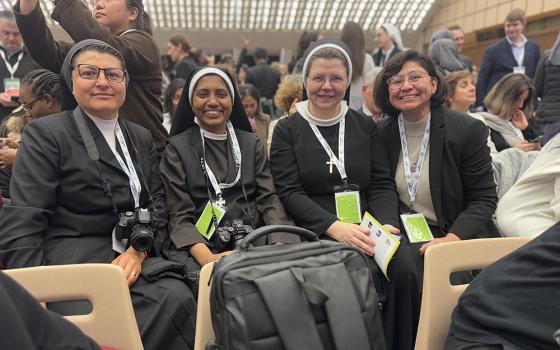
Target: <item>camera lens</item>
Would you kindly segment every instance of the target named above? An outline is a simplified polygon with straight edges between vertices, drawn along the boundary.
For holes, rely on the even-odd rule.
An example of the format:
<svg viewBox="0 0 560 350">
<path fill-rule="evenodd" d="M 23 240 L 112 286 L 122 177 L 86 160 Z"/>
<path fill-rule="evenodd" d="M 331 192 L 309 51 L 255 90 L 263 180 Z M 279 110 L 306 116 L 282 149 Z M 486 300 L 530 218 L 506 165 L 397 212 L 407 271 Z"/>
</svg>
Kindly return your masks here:
<svg viewBox="0 0 560 350">
<path fill-rule="evenodd" d="M 153 246 L 154 240 L 153 234 L 150 229 L 143 227 L 135 227 L 131 233 L 131 244 L 133 248 L 137 251 L 142 252 L 147 251 Z"/>
</svg>

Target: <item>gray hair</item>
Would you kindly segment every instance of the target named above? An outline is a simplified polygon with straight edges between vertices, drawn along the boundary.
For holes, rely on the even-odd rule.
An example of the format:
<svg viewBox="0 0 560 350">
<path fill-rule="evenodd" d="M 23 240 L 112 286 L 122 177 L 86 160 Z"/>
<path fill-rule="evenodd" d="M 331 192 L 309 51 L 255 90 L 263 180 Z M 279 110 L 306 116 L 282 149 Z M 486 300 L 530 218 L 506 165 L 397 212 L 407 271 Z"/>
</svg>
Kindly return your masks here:
<svg viewBox="0 0 560 350">
<path fill-rule="evenodd" d="M 373 86 L 378 75 L 383 69 L 383 67 L 374 67 L 365 73 L 365 77 L 363 81 L 363 86 Z"/>
<path fill-rule="evenodd" d="M 3 10 L 1 11 L 0 12 L 0 21 L 2 20 L 14 25 L 17 25 L 14 13 L 12 11 L 8 10 Z"/>
</svg>

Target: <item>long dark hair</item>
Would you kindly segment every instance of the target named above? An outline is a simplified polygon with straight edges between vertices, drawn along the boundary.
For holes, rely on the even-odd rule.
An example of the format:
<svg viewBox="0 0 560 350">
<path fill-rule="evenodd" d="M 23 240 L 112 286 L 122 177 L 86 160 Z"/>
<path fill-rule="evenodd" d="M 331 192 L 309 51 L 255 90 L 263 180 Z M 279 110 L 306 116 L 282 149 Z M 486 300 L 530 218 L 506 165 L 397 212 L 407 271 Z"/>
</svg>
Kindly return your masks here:
<svg viewBox="0 0 560 350">
<path fill-rule="evenodd" d="M 260 95 L 257 89 L 254 85 L 250 84 L 241 84 L 239 87 L 240 100 L 244 99 L 243 98 L 248 96 L 254 98 L 257 104 L 257 109 L 254 117 L 256 118 L 261 116 L 262 112 L 260 99 Z"/>
<path fill-rule="evenodd" d="M 172 80 L 169 84 L 165 93 L 164 100 L 164 106 L 165 110 L 169 113 L 171 117 L 173 117 L 175 112 L 173 104 L 173 99 L 178 89 L 183 88 L 184 88 L 185 84 L 185 80 L 180 78 L 177 78 Z"/>
<path fill-rule="evenodd" d="M 133 24 L 133 28 L 148 33 L 149 35 L 153 35 L 152 27 L 151 24 L 151 20 L 144 8 L 142 0 L 126 0 L 127 7 L 128 9 L 135 8 L 138 10 L 138 15 Z"/>
<path fill-rule="evenodd" d="M 349 48 L 352 53 L 352 76 L 351 78 L 353 82 L 362 75 L 365 59 L 365 39 L 363 31 L 361 27 L 358 23 L 352 22 L 350 21 L 345 24 L 343 28 L 340 40 L 346 44 Z"/>
</svg>

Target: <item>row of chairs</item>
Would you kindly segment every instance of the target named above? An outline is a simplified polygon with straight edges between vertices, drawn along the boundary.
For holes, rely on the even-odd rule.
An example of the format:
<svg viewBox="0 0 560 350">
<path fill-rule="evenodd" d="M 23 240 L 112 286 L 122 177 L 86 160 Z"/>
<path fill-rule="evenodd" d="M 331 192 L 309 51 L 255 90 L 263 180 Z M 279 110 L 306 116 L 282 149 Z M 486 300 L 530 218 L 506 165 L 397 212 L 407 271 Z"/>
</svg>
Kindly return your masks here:
<svg viewBox="0 0 560 350">
<path fill-rule="evenodd" d="M 48 266 L 9 270 L 5 271 L 25 288 L 41 302 L 89 299 L 94 309 L 89 315 L 69 316 L 67 318 L 98 343 L 124 350 L 134 350 L 143 349 L 138 329 L 136 324 L 128 287 L 120 267 L 106 264 L 82 264 L 78 265 Z M 497 238 L 464 241 L 440 244 L 430 247 L 427 251 L 425 257 L 424 282 L 420 320 L 415 350 L 435 350 L 443 348 L 451 320 L 451 313 L 457 301 L 468 285 L 450 285 L 450 275 L 454 272 L 483 268 L 505 255 L 517 249 L 529 241 L 529 238 Z M 201 269 L 196 326 L 195 350 L 203 350 L 208 342 L 214 338 L 210 310 L 210 293 L 213 264 L 208 264 Z"/>
</svg>

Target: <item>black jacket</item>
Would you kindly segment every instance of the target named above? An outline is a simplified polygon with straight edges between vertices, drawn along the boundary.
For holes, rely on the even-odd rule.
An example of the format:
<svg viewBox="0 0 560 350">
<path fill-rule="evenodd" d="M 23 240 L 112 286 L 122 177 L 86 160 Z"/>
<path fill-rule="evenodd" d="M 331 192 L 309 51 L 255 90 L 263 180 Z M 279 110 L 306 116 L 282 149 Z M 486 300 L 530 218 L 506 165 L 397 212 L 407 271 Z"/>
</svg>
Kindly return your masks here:
<svg viewBox="0 0 560 350">
<path fill-rule="evenodd" d="M 536 96 L 541 98 L 536 110 L 536 123 L 539 129 L 544 132 L 548 127 L 549 125 L 560 122 L 560 65 L 554 65 L 548 61 L 551 52 L 548 50 L 539 62 L 536 71 L 534 80 L 536 91 Z"/>
<path fill-rule="evenodd" d="M 432 107 L 430 124 L 431 128 L 430 137 L 429 181 L 433 205 L 441 232 L 433 232 L 437 236 L 443 236 L 449 232 L 454 233 L 462 239 L 474 238 L 480 235 L 495 232 L 487 232 L 493 226 L 488 226 L 497 204 L 496 185 L 494 181 L 490 154 L 487 145 L 488 128 L 481 122 L 464 114 L 442 107 Z M 380 123 L 380 133 L 387 147 L 391 173 L 394 178 L 401 153 L 401 146 L 397 118 L 389 117 Z"/>
<path fill-rule="evenodd" d="M 35 120 L 25 128 L 14 166 L 12 181 L 10 186 L 11 206 L 4 206 L 0 218 L 0 262 L 8 268 L 16 268 L 43 265 L 87 263 L 110 263 L 115 256 L 112 246 L 112 232 L 117 222 L 110 199 L 104 192 L 104 188 L 96 163 L 89 158 L 71 113 L 68 111 Z M 164 208 L 165 202 L 164 191 L 159 175 L 155 147 L 149 131 L 135 124 L 120 120 L 131 155 L 142 184 L 140 207 L 152 208 L 148 187 L 159 214 L 161 231 L 156 237 L 158 244 L 162 242 L 166 226 Z M 108 179 L 114 201 L 119 212 L 134 209 L 134 203 L 127 175 L 122 169 L 102 134 L 90 119 L 85 118 L 100 154 L 99 164 L 104 177 Z"/>
<path fill-rule="evenodd" d="M 265 97 L 268 99 L 273 99 L 281 79 L 280 78 L 280 73 L 272 68 L 266 63 L 262 63 L 254 66 L 249 69 L 246 78 L 246 82 L 251 84 L 255 86 L 259 92 L 261 97 Z"/>
<path fill-rule="evenodd" d="M 376 66 L 381 66 L 381 63 L 380 65 L 383 55 L 384 57 L 382 50 L 380 49 L 376 50 L 372 55 L 373 59 Z M 403 50 L 401 50 L 395 46 L 391 52 L 389 56 L 389 59 L 385 61 L 383 65 L 385 65 L 388 61 L 389 60 L 397 54 L 402 51 Z"/>
<path fill-rule="evenodd" d="M 192 72 L 198 68 L 197 64 L 192 56 L 186 56 L 178 62 L 177 63 L 175 67 L 175 78 L 179 78 L 183 79 L 187 81 L 192 73 Z"/>
</svg>

